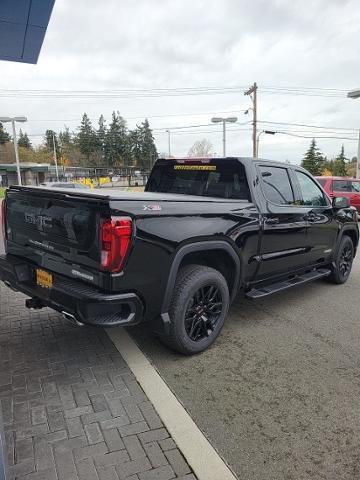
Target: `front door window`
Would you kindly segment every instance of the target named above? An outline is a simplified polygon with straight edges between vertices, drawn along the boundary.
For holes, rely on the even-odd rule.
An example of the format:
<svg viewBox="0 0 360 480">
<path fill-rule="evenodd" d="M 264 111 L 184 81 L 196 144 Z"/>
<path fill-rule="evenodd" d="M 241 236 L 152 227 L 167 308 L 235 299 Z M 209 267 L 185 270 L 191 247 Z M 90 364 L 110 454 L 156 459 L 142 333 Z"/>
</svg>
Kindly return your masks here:
<svg viewBox="0 0 360 480">
<path fill-rule="evenodd" d="M 304 173 L 299 171 L 295 171 L 299 184 L 302 198 L 301 205 L 312 207 L 320 207 L 328 205 L 327 201 L 323 192 L 314 181 L 314 180 Z"/>
</svg>

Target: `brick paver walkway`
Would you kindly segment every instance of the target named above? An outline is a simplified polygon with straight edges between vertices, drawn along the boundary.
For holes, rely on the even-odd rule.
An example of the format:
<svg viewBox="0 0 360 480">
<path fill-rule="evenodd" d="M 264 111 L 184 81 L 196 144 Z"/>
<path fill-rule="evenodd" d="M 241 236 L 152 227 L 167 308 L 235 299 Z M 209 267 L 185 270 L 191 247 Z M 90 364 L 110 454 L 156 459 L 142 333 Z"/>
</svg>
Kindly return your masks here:
<svg viewBox="0 0 360 480">
<path fill-rule="evenodd" d="M 97 329 L 72 327 L 57 313 L 47 309 L 31 312 L 24 308 L 24 296 L 13 292 L 0 283 L 0 393 L 8 461 L 9 478 L 27 480 L 124 480 L 166 480 L 176 478 L 191 480 L 195 478 L 155 411 L 121 356 L 104 331 Z"/>
</svg>

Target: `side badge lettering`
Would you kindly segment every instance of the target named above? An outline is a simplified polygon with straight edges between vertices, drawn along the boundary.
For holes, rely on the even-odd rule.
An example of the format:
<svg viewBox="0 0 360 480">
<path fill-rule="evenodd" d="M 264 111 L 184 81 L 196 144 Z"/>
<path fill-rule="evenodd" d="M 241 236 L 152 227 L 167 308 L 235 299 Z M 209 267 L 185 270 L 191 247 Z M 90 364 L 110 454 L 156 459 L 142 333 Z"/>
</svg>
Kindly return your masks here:
<svg viewBox="0 0 360 480">
<path fill-rule="evenodd" d="M 160 211 L 162 209 L 160 205 L 154 204 L 156 205 L 143 205 L 143 210 L 152 211 Z"/>
</svg>

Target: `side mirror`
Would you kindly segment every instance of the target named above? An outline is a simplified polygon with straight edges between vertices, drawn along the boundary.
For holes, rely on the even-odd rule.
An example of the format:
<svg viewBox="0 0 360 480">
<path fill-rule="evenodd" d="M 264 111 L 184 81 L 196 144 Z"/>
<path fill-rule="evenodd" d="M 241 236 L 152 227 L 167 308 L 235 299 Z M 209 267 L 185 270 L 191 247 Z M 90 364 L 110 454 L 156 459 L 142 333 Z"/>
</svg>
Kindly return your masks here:
<svg viewBox="0 0 360 480">
<path fill-rule="evenodd" d="M 341 209 L 350 207 L 350 202 L 349 198 L 345 197 L 334 197 L 332 200 L 332 205 L 334 209 Z"/>
</svg>

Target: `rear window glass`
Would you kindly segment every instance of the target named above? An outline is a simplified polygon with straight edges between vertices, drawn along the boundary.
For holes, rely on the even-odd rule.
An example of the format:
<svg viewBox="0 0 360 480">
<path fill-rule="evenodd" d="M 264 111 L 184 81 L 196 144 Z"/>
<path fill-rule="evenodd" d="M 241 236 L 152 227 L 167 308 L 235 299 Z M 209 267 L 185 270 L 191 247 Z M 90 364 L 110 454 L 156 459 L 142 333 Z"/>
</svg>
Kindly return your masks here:
<svg viewBox="0 0 360 480">
<path fill-rule="evenodd" d="M 349 181 L 345 180 L 333 180 L 332 185 L 332 190 L 335 191 L 346 192 L 350 192 L 351 190 L 351 186 Z"/>
<path fill-rule="evenodd" d="M 261 166 L 260 169 L 264 191 L 265 197 L 273 203 L 280 205 L 285 205 L 294 204 L 294 197 L 292 188 L 288 174 L 287 169 L 279 167 Z"/>
<path fill-rule="evenodd" d="M 146 191 L 155 192 L 170 193 L 224 198 L 246 200 L 250 201 L 250 195 L 245 172 L 244 166 L 238 162 L 229 160 L 221 164 L 173 164 L 165 165 L 161 164 L 154 167 L 146 187 Z"/>
</svg>

